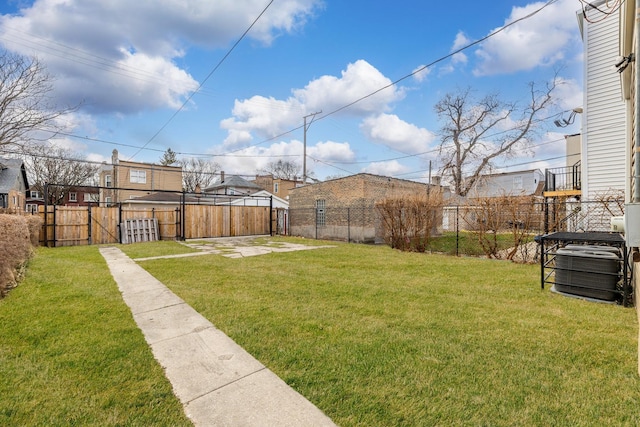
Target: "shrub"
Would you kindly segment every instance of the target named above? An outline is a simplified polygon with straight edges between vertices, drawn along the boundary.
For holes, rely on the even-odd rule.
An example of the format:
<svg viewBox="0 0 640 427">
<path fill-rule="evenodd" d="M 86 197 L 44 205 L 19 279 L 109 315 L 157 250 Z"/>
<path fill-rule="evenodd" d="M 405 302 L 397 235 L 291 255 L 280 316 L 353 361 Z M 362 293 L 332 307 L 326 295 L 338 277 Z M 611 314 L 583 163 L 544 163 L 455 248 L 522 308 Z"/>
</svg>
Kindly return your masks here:
<svg viewBox="0 0 640 427">
<path fill-rule="evenodd" d="M 40 231 L 43 225 L 43 221 L 41 217 L 33 215 L 26 216 L 28 229 L 30 237 L 31 246 L 36 247 L 39 245 L 40 235 Z"/>
<path fill-rule="evenodd" d="M 433 235 L 439 234 L 438 225 L 442 223 L 442 209 L 443 203 L 442 194 L 438 191 L 425 194 L 386 199 L 376 205 L 376 208 L 381 215 L 385 241 L 393 248 L 405 251 L 425 252 Z"/>
<path fill-rule="evenodd" d="M 40 220 L 35 217 L 27 217 L 16 215 L 0 214 L 0 298 L 5 296 L 9 290 L 17 285 L 24 271 L 26 263 L 33 253 L 34 234 L 36 245 L 38 237 Z"/>
<path fill-rule="evenodd" d="M 464 220 L 471 231 L 476 237 L 486 256 L 490 258 L 527 261 L 531 258 L 530 247 L 526 244 L 532 241 L 532 231 L 540 230 L 541 214 L 533 197 L 527 196 L 512 196 L 504 195 L 499 197 L 483 198 L 475 199 L 473 206 L 465 210 Z M 502 251 L 500 235 L 510 235 L 510 248 Z"/>
</svg>

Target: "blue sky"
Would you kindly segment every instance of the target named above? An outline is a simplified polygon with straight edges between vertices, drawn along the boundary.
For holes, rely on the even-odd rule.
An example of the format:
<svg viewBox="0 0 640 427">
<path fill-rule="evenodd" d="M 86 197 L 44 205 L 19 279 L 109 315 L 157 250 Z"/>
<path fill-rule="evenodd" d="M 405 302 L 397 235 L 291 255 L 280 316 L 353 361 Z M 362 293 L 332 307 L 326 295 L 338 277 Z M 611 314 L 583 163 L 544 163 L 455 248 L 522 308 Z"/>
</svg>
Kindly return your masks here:
<svg viewBox="0 0 640 427">
<path fill-rule="evenodd" d="M 552 124 L 558 113 L 582 105 L 582 47 L 576 15 L 582 4 L 579 0 L 556 0 L 537 14 L 452 57 L 439 60 L 547 3 L 511 0 L 440 2 L 417 0 L 274 0 L 201 0 L 130 1 L 126 0 L 8 0 L 0 5 L 0 42 L 9 50 L 38 57 L 54 79 L 54 96 L 59 106 L 80 105 L 78 111 L 61 122 L 65 129 L 53 142 L 73 149 L 92 161 L 109 160 L 114 147 L 123 159 L 156 163 L 168 147 L 183 157 L 202 156 L 218 163 L 226 173 L 251 176 L 271 162 L 281 159 L 303 164 L 303 116 L 322 110 L 307 131 L 307 169 L 320 179 L 363 172 L 420 180 L 427 178 L 430 161 L 434 175 L 440 165 L 435 153 L 440 125 L 433 107 L 445 93 L 470 86 L 479 96 L 497 92 L 503 100 L 526 102 L 530 82 L 546 85 L 557 73 L 556 106 L 548 111 L 548 122 L 534 141 L 535 151 L 500 161 L 495 171 L 510 171 L 564 165 L 564 134 L 579 132 L 579 122 L 561 130 Z M 348 108 L 339 109 L 431 63 L 425 71 Z M 268 4 L 266 11 L 232 51 L 232 47 Z"/>
</svg>

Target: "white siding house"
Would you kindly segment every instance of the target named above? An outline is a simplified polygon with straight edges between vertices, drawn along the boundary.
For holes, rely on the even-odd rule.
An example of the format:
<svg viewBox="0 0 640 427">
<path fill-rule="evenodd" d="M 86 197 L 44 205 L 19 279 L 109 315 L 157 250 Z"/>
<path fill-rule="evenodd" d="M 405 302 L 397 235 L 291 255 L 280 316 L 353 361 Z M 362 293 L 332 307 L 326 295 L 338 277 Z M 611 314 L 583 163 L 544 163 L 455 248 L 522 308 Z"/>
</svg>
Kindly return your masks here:
<svg viewBox="0 0 640 427">
<path fill-rule="evenodd" d="M 536 169 L 535 170 L 519 171 L 504 173 L 485 175 L 480 177 L 469 191 L 468 197 L 472 198 L 479 197 L 522 196 L 527 195 L 541 195 L 544 185 L 544 175 L 540 170 Z"/>
<path fill-rule="evenodd" d="M 626 108 L 622 97 L 619 74 L 613 67 L 619 55 L 620 30 L 619 11 L 617 10 L 605 17 L 601 11 L 609 8 L 604 0 L 591 2 L 600 10 L 587 6 L 586 16 L 580 11 L 579 22 L 582 32 L 584 47 L 584 98 L 582 122 L 582 192 L 583 200 L 594 200 L 597 194 L 613 190 L 625 191 L 627 183 L 626 134 Z"/>
</svg>

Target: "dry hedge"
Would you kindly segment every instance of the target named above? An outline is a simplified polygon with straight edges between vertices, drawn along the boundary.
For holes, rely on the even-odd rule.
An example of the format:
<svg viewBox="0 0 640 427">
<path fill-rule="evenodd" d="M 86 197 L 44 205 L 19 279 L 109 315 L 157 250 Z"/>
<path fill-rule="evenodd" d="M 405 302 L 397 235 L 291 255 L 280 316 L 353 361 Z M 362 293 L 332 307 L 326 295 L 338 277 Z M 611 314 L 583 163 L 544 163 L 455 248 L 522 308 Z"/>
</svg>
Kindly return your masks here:
<svg viewBox="0 0 640 427">
<path fill-rule="evenodd" d="M 33 216 L 25 216 L 5 214 L 0 214 L 0 298 L 4 297 L 8 291 L 17 285 L 22 276 L 26 263 L 33 254 L 33 247 L 37 246 L 39 237 L 39 232 L 42 221 L 39 217 Z"/>
</svg>

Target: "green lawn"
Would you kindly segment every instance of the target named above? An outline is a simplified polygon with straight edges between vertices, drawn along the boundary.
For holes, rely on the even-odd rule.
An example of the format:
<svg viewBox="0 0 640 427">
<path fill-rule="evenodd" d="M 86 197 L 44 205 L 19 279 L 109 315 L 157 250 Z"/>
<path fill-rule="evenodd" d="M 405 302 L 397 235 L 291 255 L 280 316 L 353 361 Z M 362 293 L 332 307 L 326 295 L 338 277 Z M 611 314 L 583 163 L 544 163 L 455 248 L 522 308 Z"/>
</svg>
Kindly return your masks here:
<svg viewBox="0 0 640 427">
<path fill-rule="evenodd" d="M 161 369 L 157 363 L 122 298 L 97 247 L 85 247 L 40 249 L 29 265 L 26 280 L 0 303 L 0 426 L 191 426 Z"/>
<path fill-rule="evenodd" d="M 477 235 L 471 232 L 463 231 L 457 232 L 445 232 L 440 235 L 432 237 L 427 248 L 429 251 L 454 255 L 483 256 L 485 253 L 478 240 Z M 511 233 L 499 233 L 497 236 L 497 245 L 500 250 L 509 248 L 514 245 Z M 534 241 L 532 235 L 527 241 Z"/>
<path fill-rule="evenodd" d="M 439 425 L 640 425 L 640 379 L 637 372 L 637 322 L 635 310 L 611 305 L 590 303 L 540 290 L 538 265 L 519 265 L 503 261 L 400 252 L 381 246 L 350 245 L 332 242 L 335 248 L 234 259 L 214 256 L 144 261 L 142 265 L 342 426 Z"/>
<path fill-rule="evenodd" d="M 637 321 L 634 309 L 586 302 L 539 290 L 539 266 L 482 259 L 400 252 L 384 247 L 329 242 L 333 248 L 232 259 L 217 255 L 143 261 L 143 266 L 342 426 L 523 425 L 560 426 L 640 425 L 640 378 L 637 373 Z M 96 247 L 40 249 L 29 267 L 27 279 L 0 302 L 0 425 L 190 425 L 132 318 Z M 160 250 L 154 243 L 121 246 L 134 257 L 185 252 L 181 244 L 162 242 Z M 287 238 L 298 243 L 328 243 Z"/>
</svg>

